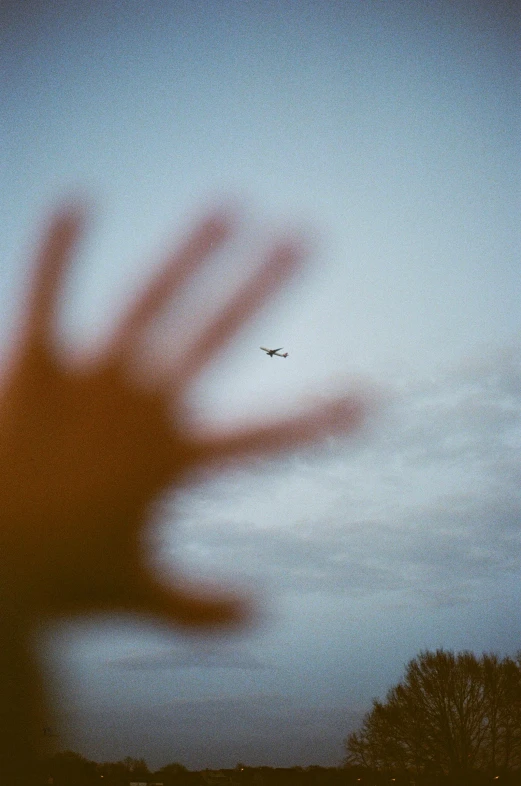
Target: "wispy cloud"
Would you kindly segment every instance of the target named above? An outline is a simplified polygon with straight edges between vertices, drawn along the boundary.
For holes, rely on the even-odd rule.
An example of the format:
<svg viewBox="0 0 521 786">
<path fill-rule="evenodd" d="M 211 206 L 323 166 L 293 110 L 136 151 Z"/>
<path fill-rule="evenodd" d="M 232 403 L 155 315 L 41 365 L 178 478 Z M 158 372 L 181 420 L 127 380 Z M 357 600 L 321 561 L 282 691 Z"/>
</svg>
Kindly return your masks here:
<svg viewBox="0 0 521 786">
<path fill-rule="evenodd" d="M 107 665 L 112 668 L 134 671 L 172 670 L 192 668 L 257 670 L 269 667 L 244 647 L 228 644 L 211 642 L 206 639 L 193 644 L 172 644 L 154 648 L 138 649 L 132 652 L 123 654 L 108 660 Z"/>
<path fill-rule="evenodd" d="M 352 596 L 398 590 L 413 591 L 428 600 L 471 596 L 485 583 L 521 573 L 521 351 L 514 349 L 469 363 L 429 379 L 398 385 L 392 404 L 371 437 L 353 447 L 332 442 L 322 455 L 302 455 L 249 475 L 245 471 L 205 486 L 181 503 L 183 537 L 182 552 L 187 562 L 208 572 L 228 573 L 284 591 L 345 593 Z"/>
<path fill-rule="evenodd" d="M 511 614 L 518 607 L 521 578 L 521 351 L 511 350 L 423 380 L 395 384 L 395 397 L 371 435 L 353 445 L 331 440 L 322 452 L 303 453 L 268 466 L 232 473 L 194 489 L 173 503 L 180 534 L 166 524 L 163 530 L 165 561 L 171 549 L 190 572 L 223 577 L 264 589 L 281 611 L 268 628 L 235 640 L 182 639 L 161 636 L 95 656 L 87 681 L 95 676 L 102 689 L 80 699 L 88 724 L 77 724 L 82 736 L 67 741 L 70 746 L 112 758 L 140 750 L 143 735 L 151 737 L 159 761 L 179 760 L 190 766 L 234 765 L 239 759 L 253 764 L 334 763 L 342 759 L 342 738 L 358 724 L 373 695 L 382 695 L 398 677 L 405 661 L 424 646 L 453 646 L 513 652 L 518 645 L 519 627 Z M 128 713 L 129 694 L 140 713 Z"/>
</svg>

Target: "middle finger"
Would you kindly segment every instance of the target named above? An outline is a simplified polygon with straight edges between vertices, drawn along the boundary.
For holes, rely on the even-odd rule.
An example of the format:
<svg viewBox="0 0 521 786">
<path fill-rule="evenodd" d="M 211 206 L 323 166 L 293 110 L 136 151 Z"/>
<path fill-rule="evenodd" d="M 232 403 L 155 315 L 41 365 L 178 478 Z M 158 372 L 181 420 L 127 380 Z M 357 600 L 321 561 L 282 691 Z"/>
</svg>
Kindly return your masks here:
<svg viewBox="0 0 521 786">
<path fill-rule="evenodd" d="M 175 386 L 184 389 L 193 379 L 220 348 L 230 341 L 246 320 L 250 319 L 261 307 L 267 299 L 285 280 L 289 278 L 305 257 L 303 244 L 295 239 L 281 241 L 275 246 L 262 266 L 231 299 L 227 306 L 205 327 L 197 340 L 184 353 L 176 364 L 177 376 Z"/>
</svg>

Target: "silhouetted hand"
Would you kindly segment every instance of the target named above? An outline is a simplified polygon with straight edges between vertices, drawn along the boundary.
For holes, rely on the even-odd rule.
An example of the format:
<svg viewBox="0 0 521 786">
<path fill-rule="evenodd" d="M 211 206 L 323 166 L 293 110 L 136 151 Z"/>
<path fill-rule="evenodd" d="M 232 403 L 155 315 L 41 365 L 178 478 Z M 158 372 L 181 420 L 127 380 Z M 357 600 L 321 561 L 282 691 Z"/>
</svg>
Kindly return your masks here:
<svg viewBox="0 0 521 786">
<path fill-rule="evenodd" d="M 328 432 L 352 430 L 361 420 L 362 404 L 356 397 L 332 400 L 291 419 L 224 432 L 197 431 L 188 420 L 186 399 L 189 387 L 201 370 L 301 261 L 302 251 L 297 242 L 285 239 L 276 244 L 256 273 L 200 333 L 172 369 L 171 379 L 166 380 L 162 369 L 150 370 L 151 384 L 145 386 L 133 372 L 137 346 L 160 311 L 217 248 L 231 237 L 230 222 L 225 215 L 213 214 L 199 224 L 120 321 L 102 352 L 84 366 L 66 363 L 54 344 L 62 280 L 82 226 L 82 212 L 70 209 L 55 215 L 41 248 L 22 326 L 3 384 L 0 403 L 0 527 L 3 565 L 1 583 L 6 619 L 16 620 L 19 640 L 38 618 L 99 610 L 125 610 L 154 615 L 163 620 L 190 627 L 236 623 L 248 616 L 248 605 L 239 598 L 198 588 L 174 577 L 169 584 L 152 573 L 144 553 L 142 531 L 153 500 L 163 489 L 180 484 L 193 469 L 216 466 L 251 455 L 278 453 L 320 438 Z"/>
</svg>

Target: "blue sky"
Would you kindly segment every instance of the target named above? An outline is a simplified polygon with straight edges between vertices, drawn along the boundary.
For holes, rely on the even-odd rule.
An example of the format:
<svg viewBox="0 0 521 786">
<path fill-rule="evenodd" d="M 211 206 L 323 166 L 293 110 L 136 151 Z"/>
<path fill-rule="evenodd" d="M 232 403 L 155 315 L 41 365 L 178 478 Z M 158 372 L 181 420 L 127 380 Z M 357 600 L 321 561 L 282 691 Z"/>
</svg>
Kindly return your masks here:
<svg viewBox="0 0 521 786">
<path fill-rule="evenodd" d="M 369 706 L 400 676 L 404 663 L 422 649 L 441 646 L 513 653 L 520 648 L 520 484 L 521 410 L 519 182 L 520 170 L 519 15 L 513 3 L 443 2 L 424 7 L 416 2 L 110 2 L 2 4 L 1 17 L 1 144 L 0 330 L 6 348 L 19 306 L 27 260 L 50 208 L 71 194 L 85 195 L 93 206 L 89 231 L 69 281 L 62 316 L 62 339 L 69 348 L 94 340 L 107 328 L 128 292 L 147 276 L 165 248 L 205 206 L 228 198 L 241 206 L 245 224 L 229 258 L 217 259 L 206 293 L 215 301 L 259 240 L 286 224 L 305 228 L 315 250 L 306 272 L 253 321 L 193 390 L 194 414 L 223 421 L 288 412 L 303 399 L 361 381 L 382 391 L 382 407 L 355 441 L 336 440 L 293 457 L 228 472 L 165 500 L 163 520 L 154 530 L 151 560 L 256 589 L 261 610 L 258 626 L 233 638 L 191 639 L 153 628 L 143 620 L 80 621 L 51 636 L 49 660 L 65 695 L 59 742 L 98 760 L 143 755 L 153 766 L 176 760 L 190 766 L 338 764 L 343 740 Z M 267 359 L 257 347 L 285 345 L 288 360 Z M 185 335 L 172 326 L 172 346 Z"/>
</svg>

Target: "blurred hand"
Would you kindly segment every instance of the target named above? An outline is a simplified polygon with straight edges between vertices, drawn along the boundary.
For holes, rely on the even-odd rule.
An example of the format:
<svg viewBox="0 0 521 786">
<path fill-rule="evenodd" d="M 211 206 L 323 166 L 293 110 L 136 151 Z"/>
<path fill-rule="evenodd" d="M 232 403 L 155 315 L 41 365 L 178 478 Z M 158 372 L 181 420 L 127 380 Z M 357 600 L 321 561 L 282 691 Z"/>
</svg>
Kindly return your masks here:
<svg viewBox="0 0 521 786">
<path fill-rule="evenodd" d="M 8 569 L 4 597 L 11 596 L 20 612 L 29 616 L 56 615 L 96 610 L 126 610 L 153 615 L 182 626 L 208 626 L 239 622 L 248 615 L 247 604 L 237 597 L 194 586 L 174 577 L 168 586 L 150 571 L 143 550 L 142 532 L 151 503 L 164 488 L 181 483 L 188 471 L 254 455 L 278 453 L 321 438 L 327 432 L 352 430 L 361 420 L 362 402 L 353 397 L 330 401 L 291 419 L 222 432 L 197 432 L 187 419 L 186 393 L 198 373 L 300 263 L 303 252 L 297 241 L 284 239 L 275 245 L 255 274 L 207 327 L 203 328 L 172 369 L 171 379 L 165 380 L 161 368 L 150 385 L 143 385 L 131 371 L 144 333 L 171 297 L 178 297 L 189 278 L 232 233 L 227 215 L 212 214 L 200 223 L 171 257 L 115 328 L 102 353 L 83 367 L 66 364 L 56 351 L 54 336 L 63 278 L 83 222 L 81 212 L 69 208 L 54 217 L 40 251 L 21 334 L 1 392 L 0 424 L 1 522 L 4 555 Z"/>
<path fill-rule="evenodd" d="M 118 323 L 102 351 L 82 365 L 68 363 L 56 349 L 55 333 L 63 279 L 82 225 L 82 213 L 71 208 L 55 216 L 41 246 L 22 324 L 0 391 L 0 767 L 3 781 L 24 786 L 39 782 L 37 754 L 43 728 L 49 720 L 41 677 L 30 642 L 39 620 L 85 612 L 124 610 L 153 616 L 170 623 L 194 628 L 236 624 L 249 618 L 249 604 L 234 594 L 198 587 L 175 575 L 168 584 L 149 568 L 142 537 L 152 502 L 162 490 L 180 484 L 197 468 L 217 469 L 228 461 L 290 450 L 329 433 L 352 430 L 362 418 L 362 402 L 355 397 L 333 400 L 292 419 L 227 431 L 197 430 L 188 420 L 186 399 L 192 380 L 301 262 L 302 252 L 297 242 L 285 239 L 276 244 L 246 285 L 230 297 L 226 306 L 194 339 L 165 379 L 165 368 L 144 367 L 136 374 L 137 348 L 169 299 L 179 296 L 190 277 L 231 234 L 228 217 L 216 213 L 200 223 Z"/>
</svg>

